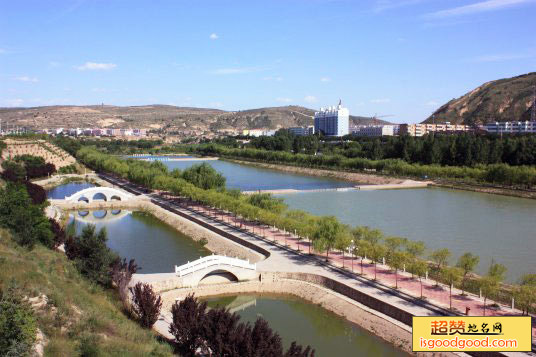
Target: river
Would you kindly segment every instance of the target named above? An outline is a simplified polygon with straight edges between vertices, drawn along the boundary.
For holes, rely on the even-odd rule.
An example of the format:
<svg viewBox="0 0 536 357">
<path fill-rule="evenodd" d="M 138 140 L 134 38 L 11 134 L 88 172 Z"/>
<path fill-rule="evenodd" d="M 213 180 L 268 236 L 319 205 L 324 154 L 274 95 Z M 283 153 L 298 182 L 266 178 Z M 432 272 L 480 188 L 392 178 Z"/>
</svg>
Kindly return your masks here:
<svg viewBox="0 0 536 357">
<path fill-rule="evenodd" d="M 246 295 L 206 298 L 209 307 L 225 306 L 241 316 L 241 321 L 247 321 L 253 324 L 258 317 L 264 318 L 273 330 L 280 334 L 285 350 L 289 347 L 293 340 L 304 346 L 309 345 L 315 349 L 315 355 L 319 357 L 328 356 L 400 356 L 406 354 L 365 330 L 319 306 L 298 298 L 289 296 Z"/>
<path fill-rule="evenodd" d="M 507 280 L 513 282 L 518 280 L 522 274 L 536 271 L 536 200 L 527 199 L 448 189 L 428 188 L 424 189 L 329 192 L 313 192 L 278 195 L 293 209 L 301 209 L 317 215 L 334 215 L 343 222 L 352 226 L 363 225 L 381 229 L 388 235 L 402 236 L 414 240 L 422 240 L 430 250 L 440 248 L 448 248 L 452 253 L 451 263 L 455 263 L 460 255 L 468 251 L 480 256 L 480 263 L 477 269 L 477 273 L 486 273 L 492 258 L 508 267 Z M 228 186 L 242 190 L 275 189 L 291 188 L 302 189 L 330 188 L 351 186 L 353 183 L 325 178 L 294 174 L 218 160 L 207 162 L 227 177 Z M 183 169 L 199 162 L 194 160 L 181 162 L 164 162 L 170 169 L 177 168 Z"/>
<path fill-rule="evenodd" d="M 237 297 L 230 297 L 209 299 L 211 306 L 232 303 L 231 307 L 241 315 L 242 319 L 253 322 L 259 316 L 263 316 L 274 330 L 280 334 L 286 348 L 295 340 L 302 345 L 312 345 L 316 350 L 316 356 L 397 356 L 403 354 L 403 352 L 356 325 L 318 306 L 299 299 L 288 296 L 267 297 L 263 296 L 241 295 Z M 121 256 L 128 259 L 133 258 L 143 269 L 138 273 L 156 273 L 173 271 L 174 267 L 208 254 L 209 252 L 191 239 L 150 215 L 144 213 L 115 210 L 103 211 L 91 211 L 71 212 L 78 233 L 87 223 L 96 224 L 97 229 L 106 228 L 108 235 L 107 245 Z"/>
</svg>

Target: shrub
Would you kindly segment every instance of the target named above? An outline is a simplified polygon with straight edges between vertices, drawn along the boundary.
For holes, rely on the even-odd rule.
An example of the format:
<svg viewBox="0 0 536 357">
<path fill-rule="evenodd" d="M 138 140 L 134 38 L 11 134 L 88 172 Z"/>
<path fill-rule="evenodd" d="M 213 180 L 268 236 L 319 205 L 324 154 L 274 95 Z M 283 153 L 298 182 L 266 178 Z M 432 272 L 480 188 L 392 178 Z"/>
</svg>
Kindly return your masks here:
<svg viewBox="0 0 536 357">
<path fill-rule="evenodd" d="M 129 289 L 132 295 L 133 305 L 133 311 L 141 325 L 146 328 L 151 328 L 158 319 L 162 304 L 161 297 L 154 292 L 150 284 L 144 284 L 139 282 L 134 286 Z"/>
<path fill-rule="evenodd" d="M 87 225 L 82 231 L 81 236 L 70 237 L 66 240 L 65 247 L 67 256 L 75 261 L 75 265 L 80 272 L 88 278 L 93 281 L 104 286 L 111 286 L 111 268 L 118 258 L 116 254 L 108 248 L 106 244 L 107 238 L 106 229 L 101 229 L 97 234 L 94 225 Z"/>
<path fill-rule="evenodd" d="M 117 288 L 119 292 L 120 298 L 126 308 L 128 309 L 128 290 L 127 288 L 131 280 L 133 274 L 142 268 L 137 266 L 134 259 L 131 259 L 127 265 L 126 258 L 120 259 L 118 258 L 112 266 L 111 275 L 112 273 L 112 282 Z"/>
<path fill-rule="evenodd" d="M 175 338 L 180 351 L 189 356 L 193 356 L 198 349 L 204 345 L 204 334 L 206 319 L 206 314 L 207 306 L 206 302 L 200 302 L 192 295 L 188 295 L 185 299 L 172 305 L 172 323 L 170 324 L 169 331 Z"/>
<path fill-rule="evenodd" d="M 36 338 L 37 327 L 35 318 L 31 307 L 23 298 L 22 294 L 12 282 L 3 293 L 0 293 L 0 356 L 21 356 L 28 355 L 32 349 Z"/>
</svg>

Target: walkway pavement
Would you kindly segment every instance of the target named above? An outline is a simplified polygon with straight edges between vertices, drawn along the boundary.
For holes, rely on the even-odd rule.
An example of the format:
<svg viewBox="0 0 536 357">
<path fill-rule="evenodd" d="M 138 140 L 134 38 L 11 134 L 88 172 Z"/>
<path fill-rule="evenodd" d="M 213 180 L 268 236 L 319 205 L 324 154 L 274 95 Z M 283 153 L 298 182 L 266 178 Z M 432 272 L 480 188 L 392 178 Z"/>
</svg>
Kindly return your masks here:
<svg viewBox="0 0 536 357">
<path fill-rule="evenodd" d="M 270 252 L 269 258 L 257 264 L 259 270 L 266 271 L 312 273 L 334 279 L 405 310 L 416 316 L 438 315 L 440 310 L 449 308 L 450 300 L 449 287 L 442 284 L 437 285 L 430 279 L 415 279 L 408 273 L 398 272 L 398 289 L 394 289 L 395 283 L 395 274 L 389 267 L 379 264 L 375 267 L 369 260 L 362 260 L 357 257 L 345 256 L 340 252 L 329 252 L 329 264 L 324 263 L 326 253 L 315 252 L 310 242 L 298 239 L 296 235 L 265 225 L 261 225 L 238 218 L 228 212 L 212 209 L 199 205 L 189 205 L 179 204 L 180 198 L 153 193 L 150 197 L 158 202 L 168 204 L 174 208 L 252 243 Z M 452 307 L 457 314 L 465 314 L 466 308 L 470 308 L 470 315 L 482 316 L 484 312 L 484 300 L 473 294 L 461 295 L 461 291 L 455 288 L 452 291 Z M 521 315 L 521 311 L 499 304 L 497 308 L 490 307 L 494 302 L 488 299 L 486 306 L 486 316 Z M 130 189 L 142 193 L 142 189 L 134 188 L 128 183 Z M 536 326 L 533 326 L 533 338 L 536 338 Z M 421 289 L 424 300 L 419 299 L 421 295 Z M 118 180 L 115 184 L 122 184 Z"/>
</svg>

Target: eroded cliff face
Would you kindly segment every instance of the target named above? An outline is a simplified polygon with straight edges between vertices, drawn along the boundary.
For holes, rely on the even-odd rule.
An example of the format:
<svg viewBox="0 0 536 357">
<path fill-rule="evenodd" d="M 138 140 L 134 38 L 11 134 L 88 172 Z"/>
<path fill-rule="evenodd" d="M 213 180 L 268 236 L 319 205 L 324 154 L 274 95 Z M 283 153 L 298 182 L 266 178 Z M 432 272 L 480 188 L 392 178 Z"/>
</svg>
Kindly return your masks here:
<svg viewBox="0 0 536 357">
<path fill-rule="evenodd" d="M 487 82 L 476 88 L 468 93 L 441 106 L 434 114 L 436 123 L 445 122 L 449 122 L 459 124 L 481 124 L 494 121 L 519 121 L 530 120 L 530 110 L 533 100 L 533 86 L 536 85 L 536 72 L 515 77 Z M 425 122 L 432 123 L 434 119 L 431 115 Z"/>
</svg>

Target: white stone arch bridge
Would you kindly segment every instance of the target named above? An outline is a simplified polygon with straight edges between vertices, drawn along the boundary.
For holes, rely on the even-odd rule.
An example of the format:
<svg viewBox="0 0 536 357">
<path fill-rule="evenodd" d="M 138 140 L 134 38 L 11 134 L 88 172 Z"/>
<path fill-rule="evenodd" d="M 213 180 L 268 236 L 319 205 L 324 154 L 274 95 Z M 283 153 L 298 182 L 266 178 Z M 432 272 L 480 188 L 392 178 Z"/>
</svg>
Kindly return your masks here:
<svg viewBox="0 0 536 357">
<path fill-rule="evenodd" d="M 65 201 L 72 202 L 82 202 L 91 203 L 94 201 L 100 200 L 108 202 L 111 201 L 128 201 L 135 196 L 125 191 L 113 188 L 107 187 L 92 187 L 77 192 L 70 196 L 65 197 Z"/>
<path fill-rule="evenodd" d="M 175 266 L 175 273 L 181 281 L 182 287 L 196 287 L 200 285 L 221 283 L 231 281 L 242 281 L 258 279 L 259 275 L 256 269 L 256 264 L 252 264 L 247 260 L 217 255 L 213 254 L 179 266 Z"/>
</svg>

